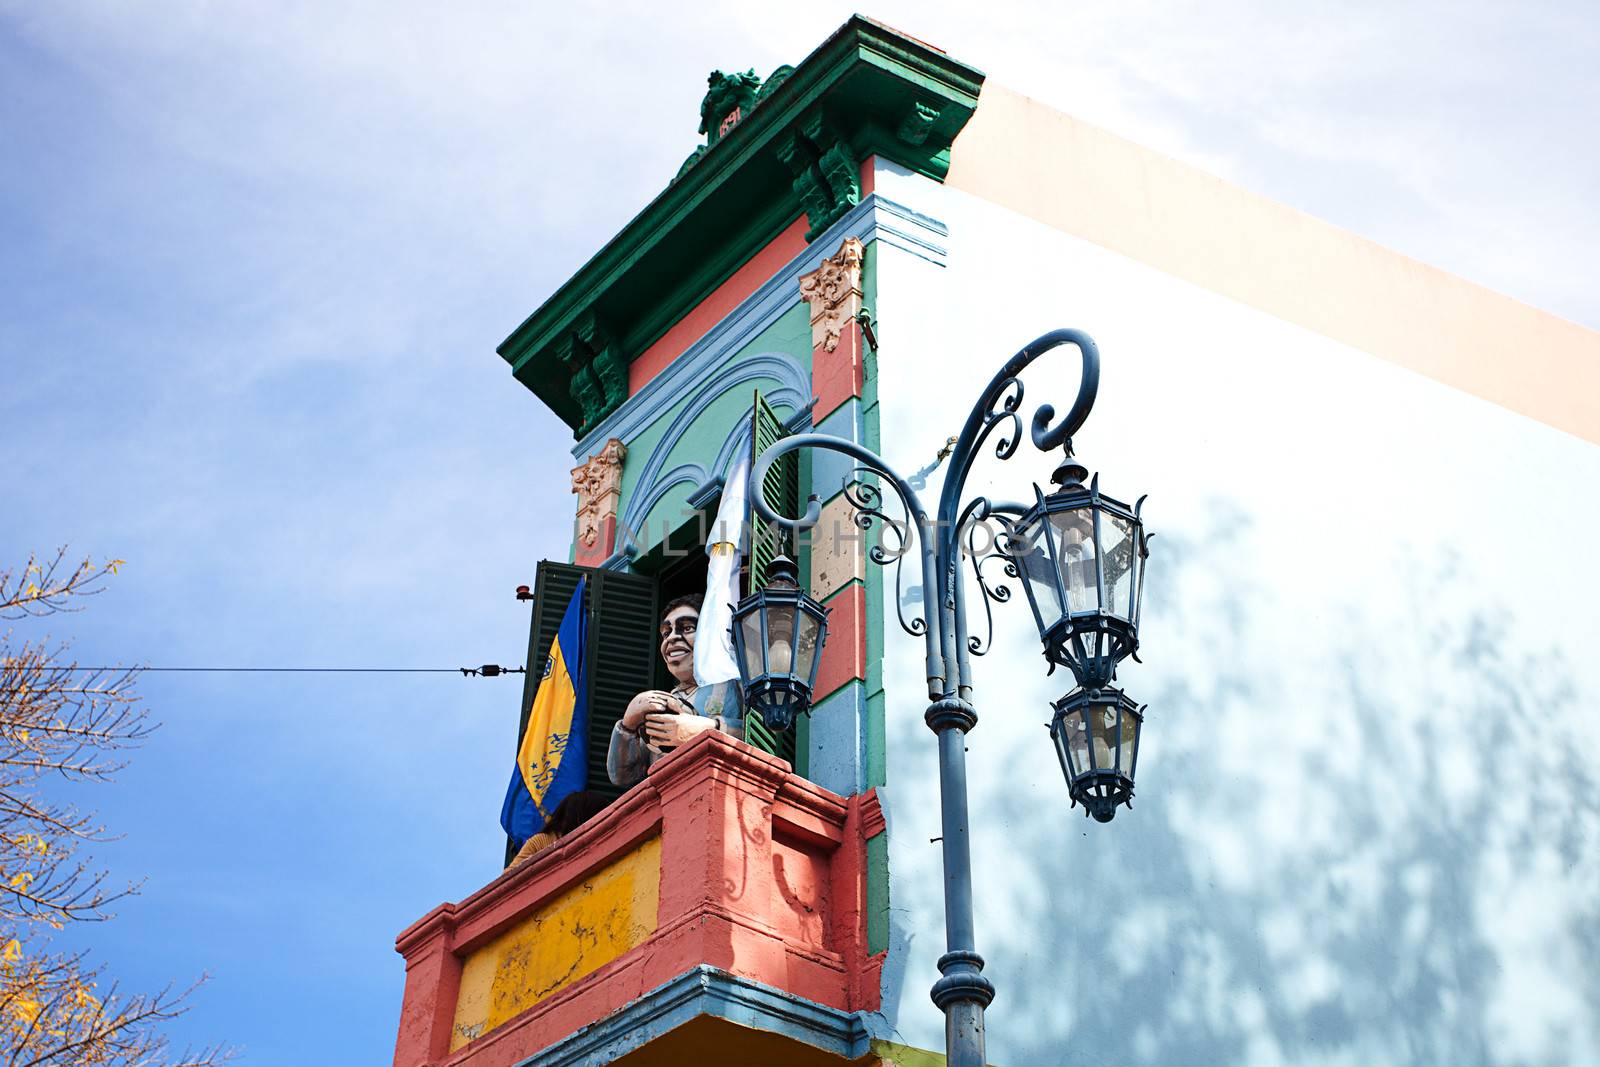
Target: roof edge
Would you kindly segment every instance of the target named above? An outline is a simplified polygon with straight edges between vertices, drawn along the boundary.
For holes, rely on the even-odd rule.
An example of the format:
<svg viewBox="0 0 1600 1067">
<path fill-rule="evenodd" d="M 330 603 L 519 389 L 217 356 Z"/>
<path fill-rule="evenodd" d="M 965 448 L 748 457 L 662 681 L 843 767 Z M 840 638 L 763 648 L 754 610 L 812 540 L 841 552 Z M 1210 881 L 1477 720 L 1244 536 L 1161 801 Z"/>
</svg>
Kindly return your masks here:
<svg viewBox="0 0 1600 1067">
<path fill-rule="evenodd" d="M 860 161 L 875 154 L 941 182 L 949 171 L 949 146 L 974 112 L 985 75 L 914 38 L 857 14 L 791 71 L 782 68 L 715 127 L 672 182 L 496 348 L 516 377 L 580 435 L 627 398 L 627 364 L 797 217 L 807 216 L 807 242 L 860 201 Z M 718 74 L 701 112 L 714 107 Z"/>
</svg>

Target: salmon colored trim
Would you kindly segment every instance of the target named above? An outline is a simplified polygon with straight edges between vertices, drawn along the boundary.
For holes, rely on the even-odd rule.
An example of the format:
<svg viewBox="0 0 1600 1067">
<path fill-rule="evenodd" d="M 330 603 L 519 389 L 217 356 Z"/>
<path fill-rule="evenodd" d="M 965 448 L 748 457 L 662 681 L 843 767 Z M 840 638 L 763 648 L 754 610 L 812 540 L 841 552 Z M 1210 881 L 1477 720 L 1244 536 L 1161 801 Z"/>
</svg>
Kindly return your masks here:
<svg viewBox="0 0 1600 1067">
<path fill-rule="evenodd" d="M 681 318 L 629 365 L 629 396 L 637 394 L 645 385 L 787 264 L 806 249 L 807 219 L 802 215 L 770 242 L 758 251 L 710 294 Z"/>
<path fill-rule="evenodd" d="M 845 325 L 835 349 L 829 352 L 821 344 L 813 347 L 813 391 L 816 401 L 813 410 L 813 419 L 819 422 L 849 400 L 861 397 L 863 385 L 862 339 L 859 326 L 852 322 Z"/>
<path fill-rule="evenodd" d="M 1429 266 L 1098 129 L 987 81 L 982 88 L 978 108 L 953 145 L 948 185 L 1592 442 L 1600 443 L 1600 334 Z"/>
<path fill-rule="evenodd" d="M 575 536 L 574 564 L 578 566 L 596 567 L 603 563 L 612 554 L 615 545 L 616 525 L 616 515 L 608 515 L 602 520 L 598 537 L 594 547 L 585 547 Z"/>
<path fill-rule="evenodd" d="M 815 688 L 815 702 L 819 703 L 850 681 L 866 678 L 865 588 L 861 581 L 854 579 L 824 602 L 830 613 L 828 622 L 829 630 L 818 667 Z"/>
</svg>

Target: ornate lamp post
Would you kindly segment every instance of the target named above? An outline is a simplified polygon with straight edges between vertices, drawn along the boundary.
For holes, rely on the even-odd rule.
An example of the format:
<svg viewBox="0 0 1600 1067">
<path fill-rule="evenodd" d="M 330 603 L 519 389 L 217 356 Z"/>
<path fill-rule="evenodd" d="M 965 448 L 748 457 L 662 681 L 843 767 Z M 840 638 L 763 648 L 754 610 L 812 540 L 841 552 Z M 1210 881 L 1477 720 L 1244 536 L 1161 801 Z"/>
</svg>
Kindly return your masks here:
<svg viewBox="0 0 1600 1067">
<path fill-rule="evenodd" d="M 828 610 L 798 588 L 798 567 L 787 557 L 779 554 L 768 567 L 769 583 L 757 594 L 746 598 L 735 608 L 731 627 L 746 705 L 758 709 L 768 730 L 781 731 L 791 727 L 797 714 L 809 711 L 821 649 L 825 640 Z"/>
<path fill-rule="evenodd" d="M 1073 459 L 1072 438 L 1091 411 L 1098 385 L 1099 357 L 1094 341 L 1081 331 L 1063 328 L 1044 335 L 1019 351 L 995 375 L 972 410 L 954 447 L 934 520 L 910 485 L 875 453 L 855 443 L 820 433 L 785 438 L 762 454 L 749 476 L 750 496 L 764 519 L 799 533 L 815 525 L 821 510 L 814 496 L 800 519 L 778 516 L 767 507 L 758 489 L 778 456 L 805 447 L 839 452 L 858 461 L 857 475 L 878 476 L 894 489 L 915 529 L 922 573 L 923 614 L 900 625 L 910 634 L 924 638 L 929 701 L 924 720 L 938 737 L 947 943 L 931 998 L 946 1015 L 947 1062 L 953 1067 L 984 1067 L 984 1011 L 995 995 L 975 948 L 964 735 L 976 725 L 969 656 L 987 651 L 984 642 L 968 635 L 961 559 L 970 557 L 984 603 L 1009 599 L 1007 587 L 987 584 L 982 564 L 998 555 L 1008 575 L 1022 580 L 1051 669 L 1068 667 L 1077 686 L 1055 704 L 1051 730 L 1073 802 L 1104 823 L 1130 798 L 1143 712 L 1111 684 L 1119 661 L 1135 652 L 1147 541 L 1138 510 L 1100 493 L 1096 477 L 1086 489 L 1087 469 Z M 775 728 L 786 728 L 809 703 L 825 627 L 825 610 L 799 591 L 794 566 L 783 560 L 770 585 L 747 596 L 736 609 L 734 631 L 747 704 Z M 1035 486 L 1035 504 L 1028 506 L 978 497 L 962 505 L 963 487 L 980 447 L 1002 426 L 994 455 L 1009 460 L 1021 442 L 1022 371 L 1040 355 L 1065 344 L 1075 345 L 1082 356 L 1082 378 L 1075 404 L 1057 426 L 1053 406 L 1042 404 L 1034 414 L 1030 437 L 1040 451 L 1064 450 L 1049 495 Z M 858 477 L 847 490 L 862 528 L 877 518 L 900 530 L 882 511 L 877 486 Z M 971 532 L 992 517 L 1003 527 L 992 552 L 976 552 Z M 879 545 L 870 554 L 881 565 L 892 555 Z"/>
</svg>

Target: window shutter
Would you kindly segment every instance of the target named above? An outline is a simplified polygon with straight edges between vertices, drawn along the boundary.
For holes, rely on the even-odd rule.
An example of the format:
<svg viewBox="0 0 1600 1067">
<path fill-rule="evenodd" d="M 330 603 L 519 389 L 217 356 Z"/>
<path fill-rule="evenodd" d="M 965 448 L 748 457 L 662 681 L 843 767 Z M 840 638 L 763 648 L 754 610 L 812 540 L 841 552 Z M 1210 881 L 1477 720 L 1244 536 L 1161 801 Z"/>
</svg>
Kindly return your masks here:
<svg viewBox="0 0 1600 1067">
<path fill-rule="evenodd" d="M 624 791 L 610 782 L 606 772 L 606 756 L 612 729 L 636 694 L 652 687 L 658 655 L 659 603 L 657 585 L 651 577 L 616 571 L 594 571 L 590 618 L 589 681 L 591 698 L 588 761 L 588 789 L 613 799 Z"/>
<path fill-rule="evenodd" d="M 589 576 L 587 603 L 589 643 L 585 667 L 589 714 L 587 745 L 587 788 L 611 799 L 622 792 L 608 780 L 605 767 L 611 729 L 635 694 L 652 686 L 656 653 L 657 597 L 655 582 L 643 576 L 541 560 L 538 566 L 518 729 L 513 744 L 513 765 L 527 726 L 545 660 L 580 577 Z M 512 858 L 508 844 L 506 863 Z"/>
<path fill-rule="evenodd" d="M 747 504 L 747 524 L 750 531 L 750 562 L 747 591 L 765 585 L 767 568 L 780 549 L 781 531 L 761 519 L 752 502 Z M 790 452 L 771 466 L 760 488 L 760 494 L 771 509 L 786 516 L 793 516 L 798 508 L 798 455 Z M 786 435 L 782 422 L 757 389 L 753 398 L 750 465 L 751 470 L 762 453 Z"/>
<path fill-rule="evenodd" d="M 773 464 L 759 488 L 762 498 L 778 515 L 791 516 L 797 514 L 799 499 L 798 454 L 790 452 Z M 751 502 L 747 507 L 747 527 L 750 531 L 750 551 L 747 592 L 765 585 L 767 569 L 780 550 L 780 531 L 762 520 Z M 753 396 L 750 469 L 764 451 L 786 435 L 782 422 L 757 390 Z M 796 760 L 796 732 L 794 728 L 776 736 L 767 730 L 756 714 L 745 718 L 746 740 L 756 747 L 785 759 L 794 767 Z"/>
<path fill-rule="evenodd" d="M 521 741 L 525 732 L 545 662 L 566 608 L 579 581 L 588 569 L 575 566 L 542 561 L 537 568 L 528 650 L 524 661 L 526 670 L 522 692 L 518 726 L 513 745 L 514 754 L 520 750 Z"/>
</svg>

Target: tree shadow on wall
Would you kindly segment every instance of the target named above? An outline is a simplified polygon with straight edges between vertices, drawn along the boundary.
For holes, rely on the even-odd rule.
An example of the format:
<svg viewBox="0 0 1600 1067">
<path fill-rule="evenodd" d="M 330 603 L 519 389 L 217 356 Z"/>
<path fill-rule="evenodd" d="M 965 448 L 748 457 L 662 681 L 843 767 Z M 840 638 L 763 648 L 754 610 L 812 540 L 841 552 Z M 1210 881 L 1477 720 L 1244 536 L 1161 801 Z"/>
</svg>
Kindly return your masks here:
<svg viewBox="0 0 1600 1067">
<path fill-rule="evenodd" d="M 1251 571 L 1250 522 L 1234 508 L 1217 504 L 1202 537 L 1163 537 L 1151 571 L 1145 630 L 1209 647 L 1172 672 L 1135 665 L 1126 680 L 1150 705 L 1135 806 L 1102 827 L 1061 806 L 1041 812 L 1038 788 L 1015 776 L 986 785 L 982 821 L 1001 824 L 1019 867 L 1038 879 L 1036 902 L 1015 914 L 1016 931 L 979 930 L 1001 992 L 990 1013 L 990 1059 L 1003 1064 L 1573 1064 L 1597 1052 L 1600 985 L 1600 787 L 1575 734 L 1581 711 L 1570 667 L 1558 653 L 1528 655 L 1507 639 L 1516 626 L 1505 606 L 1475 602 L 1479 588 L 1455 563 L 1397 566 L 1393 620 L 1358 604 L 1317 606 L 1328 639 L 1299 662 L 1283 662 L 1276 639 L 1294 621 Z M 1013 768 L 1040 760 L 1038 739 L 1013 733 L 982 759 Z M 1003 957 L 984 942 L 1024 944 Z"/>
</svg>

